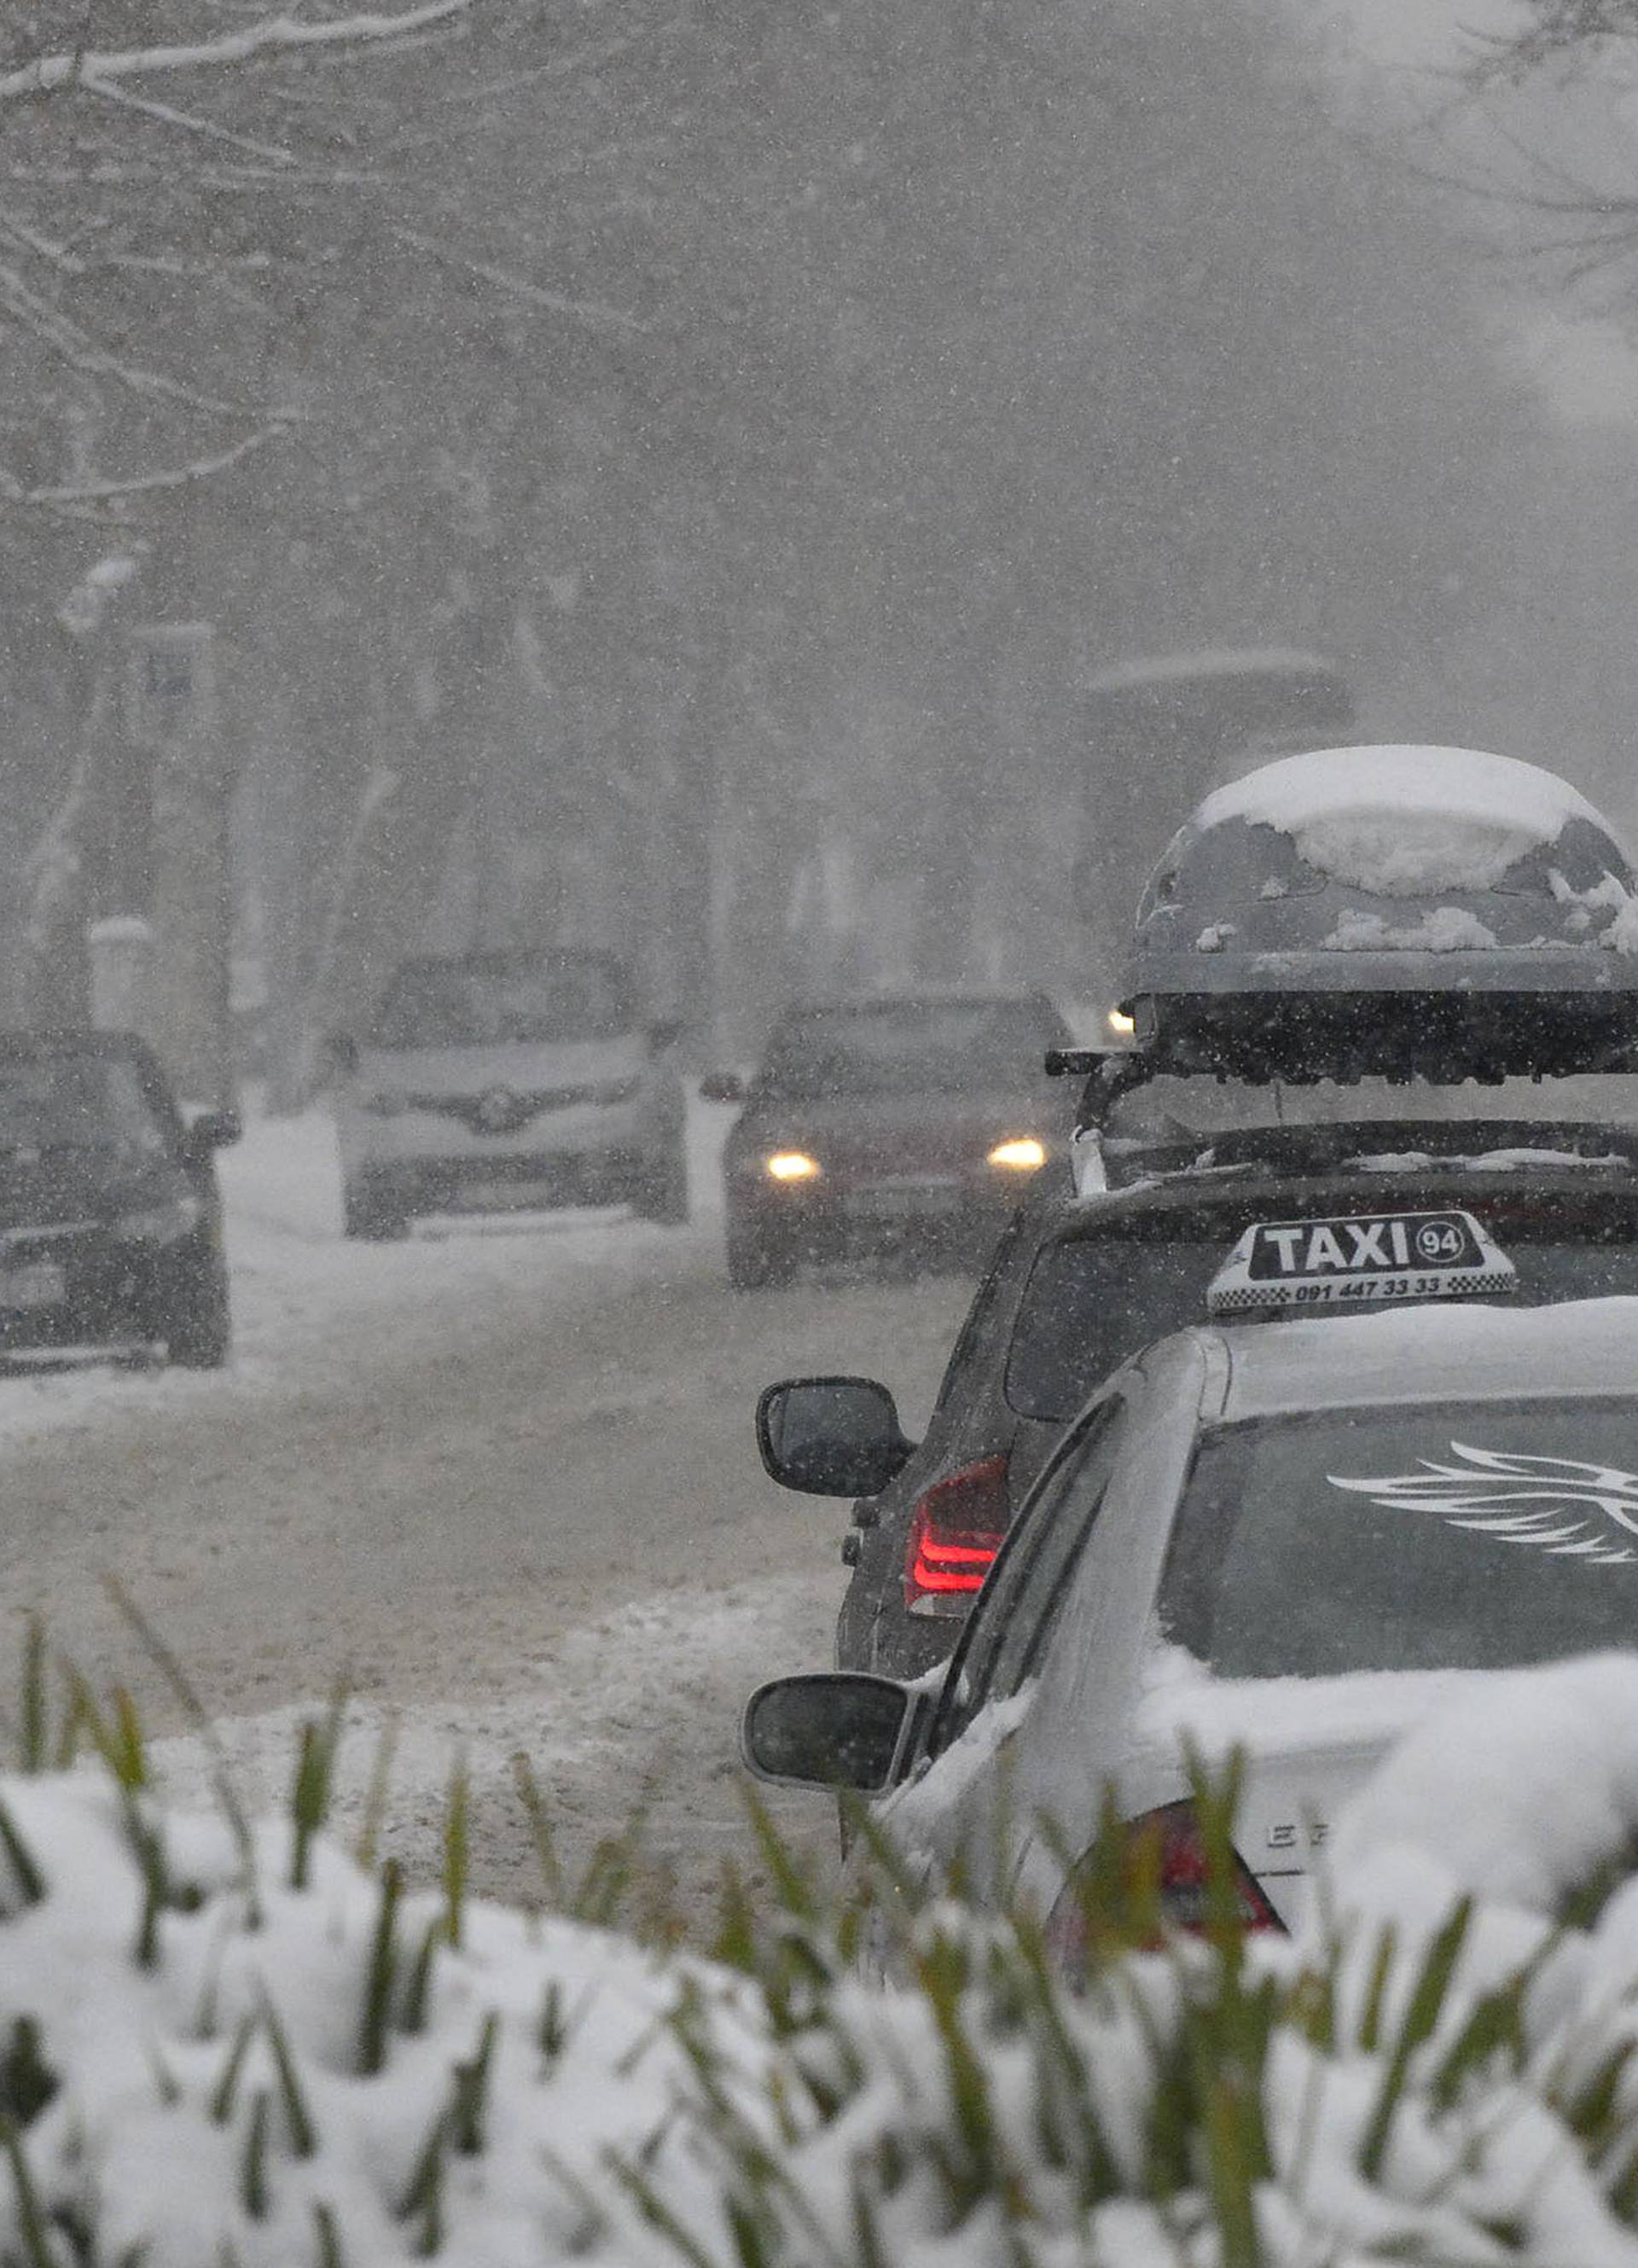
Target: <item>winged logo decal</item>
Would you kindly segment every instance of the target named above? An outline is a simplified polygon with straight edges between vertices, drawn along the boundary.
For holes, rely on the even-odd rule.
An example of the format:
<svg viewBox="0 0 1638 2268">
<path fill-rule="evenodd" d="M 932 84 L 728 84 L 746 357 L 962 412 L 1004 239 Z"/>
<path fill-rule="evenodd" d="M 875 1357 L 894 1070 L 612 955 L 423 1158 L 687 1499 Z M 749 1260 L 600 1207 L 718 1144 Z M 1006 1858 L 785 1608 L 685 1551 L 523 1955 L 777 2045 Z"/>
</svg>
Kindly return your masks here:
<svg viewBox="0 0 1638 2268">
<path fill-rule="evenodd" d="M 1450 1464 L 1424 1457 L 1414 1472 L 1374 1477 L 1326 1476 L 1331 1486 L 1364 1497 L 1384 1508 L 1412 1507 L 1436 1513 L 1454 1527 L 1482 1533 L 1502 1542 L 1530 1545 L 1554 1556 L 1574 1557 L 1601 1566 L 1638 1563 L 1638 1549 L 1620 1537 L 1638 1538 L 1638 1476 L 1608 1465 L 1559 1457 L 1488 1450 L 1451 1441 Z"/>
</svg>

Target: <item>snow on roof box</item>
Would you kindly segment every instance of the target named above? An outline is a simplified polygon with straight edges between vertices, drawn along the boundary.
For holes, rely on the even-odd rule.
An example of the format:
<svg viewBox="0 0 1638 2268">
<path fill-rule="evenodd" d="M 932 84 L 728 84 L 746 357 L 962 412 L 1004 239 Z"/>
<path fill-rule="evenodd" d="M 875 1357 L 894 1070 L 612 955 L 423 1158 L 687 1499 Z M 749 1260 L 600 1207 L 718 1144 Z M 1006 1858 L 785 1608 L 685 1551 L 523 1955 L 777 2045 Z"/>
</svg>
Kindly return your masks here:
<svg viewBox="0 0 1638 2268">
<path fill-rule="evenodd" d="M 1541 1019 L 1524 1019 L 1509 1042 L 1505 1013 L 1451 1010 L 1450 1002 L 1575 997 L 1576 1036 L 1562 1020 L 1548 1052 L 1569 1050 L 1571 1067 L 1594 1068 L 1638 1036 L 1638 877 L 1607 820 L 1570 784 L 1537 766 L 1473 749 L 1392 745 L 1319 749 L 1272 762 L 1206 798 L 1166 850 L 1141 900 L 1125 998 L 1135 1007 L 1141 1038 L 1186 1023 L 1200 1035 L 1249 1027 L 1230 1003 L 1307 996 L 1311 1006 L 1306 1042 L 1323 1072 L 1325 1049 L 1347 1025 L 1355 1071 L 1401 1069 L 1417 999 L 1446 1002 L 1434 1015 L 1441 1045 L 1462 1050 L 1464 1025 L 1484 1028 L 1482 1076 L 1538 1070 Z M 1385 1017 L 1382 995 L 1399 996 L 1395 1013 Z"/>
<path fill-rule="evenodd" d="M 1605 820 L 1579 792 L 1557 776 L 1531 763 L 1477 750 L 1385 744 L 1311 751 L 1268 763 L 1205 798 L 1184 831 L 1203 832 L 1235 820 L 1269 827 L 1292 839 L 1300 859 L 1334 879 L 1388 897 L 1422 895 L 1428 890 L 1494 889 L 1509 867 L 1533 850 L 1555 843 L 1573 819 L 1583 821 L 1609 838 L 1612 857 L 1625 867 L 1631 865 Z"/>
</svg>

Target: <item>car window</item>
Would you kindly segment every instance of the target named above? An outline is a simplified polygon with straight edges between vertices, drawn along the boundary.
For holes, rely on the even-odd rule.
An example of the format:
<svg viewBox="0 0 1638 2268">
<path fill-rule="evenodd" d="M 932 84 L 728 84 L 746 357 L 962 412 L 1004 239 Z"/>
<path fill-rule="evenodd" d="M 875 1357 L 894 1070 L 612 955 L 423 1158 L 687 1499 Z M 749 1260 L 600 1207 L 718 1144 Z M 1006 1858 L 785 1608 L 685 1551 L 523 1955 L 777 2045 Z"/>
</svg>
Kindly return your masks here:
<svg viewBox="0 0 1638 2268">
<path fill-rule="evenodd" d="M 1066 1421 L 1099 1382 L 1155 1338 L 1204 1319 L 1208 1286 L 1256 1208 L 1271 1218 L 1271 1199 L 1263 1196 L 1240 1211 L 1226 1211 L 1208 1237 L 1190 1232 L 1180 1219 L 1174 1237 L 1158 1215 L 1145 1221 L 1142 1236 L 1109 1233 L 1064 1239 L 1042 1246 L 1020 1300 L 1005 1361 L 1004 1390 L 1010 1408 L 1030 1418 Z M 1522 1189 L 1518 1197 L 1486 1200 L 1483 1216 L 1517 1270 L 1509 1304 L 1550 1304 L 1575 1298 L 1638 1293 L 1638 1206 L 1631 1194 Z"/>
<path fill-rule="evenodd" d="M 1037 1217 L 1027 1204 L 1015 1211 L 1003 1231 L 989 1265 L 963 1322 L 941 1379 L 934 1405 L 936 1412 L 944 1408 L 998 1306 L 1003 1288 L 1014 1283 L 1020 1245 L 1037 1232 Z"/>
<path fill-rule="evenodd" d="M 1223 1262 L 1226 1248 L 1220 1233 L 1201 1241 L 1181 1233 L 1175 1239 L 1099 1235 L 1048 1243 L 1039 1253 L 1020 1302 L 1007 1355 L 1003 1388 L 1009 1405 L 1022 1417 L 1064 1421 L 1077 1410 L 1098 1383 L 1155 1338 L 1204 1319 L 1206 1289 Z"/>
<path fill-rule="evenodd" d="M 0 1150 L 20 1151 L 51 1149 L 94 1149 L 160 1154 L 169 1147 L 168 1134 L 150 1100 L 136 1066 L 125 1058 L 87 1052 L 0 1059 Z"/>
<path fill-rule="evenodd" d="M 1183 1495 L 1157 1601 L 1164 1635 L 1227 1679 L 1334 1675 L 1349 1672 L 1512 1667 L 1638 1641 L 1638 1401 L 1590 1399 L 1413 1408 L 1376 1407 L 1229 1425 L 1205 1438 Z"/>
<path fill-rule="evenodd" d="M 756 1083 L 763 1094 L 795 1100 L 925 1093 L 1020 1092 L 1044 1083 L 1043 1056 L 1047 1046 L 1064 1043 L 1068 1033 L 1045 1003 L 1032 998 L 888 1004 L 808 1012 L 787 1020 L 773 1035 Z"/>
<path fill-rule="evenodd" d="M 617 1038 L 631 1029 L 634 1020 L 628 984 L 620 964 L 598 955 L 491 954 L 459 961 L 416 962 L 401 968 L 386 995 L 372 1037 L 381 1048 L 572 1042 Z"/>
<path fill-rule="evenodd" d="M 1011 1697 L 1037 1664 L 1067 1594 L 1069 1578 L 1095 1521 L 1128 1429 L 1128 1404 L 1118 1395 L 1105 1403 L 1048 1469 L 1021 1523 L 1016 1526 L 968 1621 L 940 1697 L 928 1742 L 936 1754 L 956 1740 L 986 1703 Z"/>
</svg>

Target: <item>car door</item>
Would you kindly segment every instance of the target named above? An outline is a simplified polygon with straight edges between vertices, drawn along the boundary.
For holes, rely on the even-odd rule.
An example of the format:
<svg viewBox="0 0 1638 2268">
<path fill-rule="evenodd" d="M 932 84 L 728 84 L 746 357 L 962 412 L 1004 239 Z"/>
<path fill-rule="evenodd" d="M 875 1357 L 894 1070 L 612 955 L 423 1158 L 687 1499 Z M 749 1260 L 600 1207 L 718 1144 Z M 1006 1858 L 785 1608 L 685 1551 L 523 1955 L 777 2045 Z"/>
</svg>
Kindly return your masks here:
<svg viewBox="0 0 1638 2268">
<path fill-rule="evenodd" d="M 1134 1375 L 1122 1373 L 1073 1426 L 1011 1533 L 966 1624 L 906 1786 L 882 1808 L 883 1823 L 914 1861 L 933 1875 L 960 1864 L 972 1892 L 981 1899 L 997 1896 L 1010 1871 L 1019 1808 L 1033 1774 L 1020 1786 L 1017 1771 L 1039 1662 L 1070 1592 L 1075 1564 L 1098 1516 L 1132 1426 Z"/>
<path fill-rule="evenodd" d="M 1000 1402 L 997 1381 L 1017 1293 L 1043 1228 L 1043 1209 L 1026 1202 L 1006 1226 L 952 1347 L 924 1439 L 885 1491 L 855 1504 L 852 1535 L 843 1550 L 854 1567 L 838 1620 L 836 1657 L 839 1668 L 896 1668 L 878 1660 L 878 1623 L 901 1601 L 908 1532 L 915 1502 L 929 1487 L 976 1454 L 969 1440 L 974 1413 Z M 994 1447 L 1004 1449 L 1009 1437 L 1004 1431 Z"/>
</svg>

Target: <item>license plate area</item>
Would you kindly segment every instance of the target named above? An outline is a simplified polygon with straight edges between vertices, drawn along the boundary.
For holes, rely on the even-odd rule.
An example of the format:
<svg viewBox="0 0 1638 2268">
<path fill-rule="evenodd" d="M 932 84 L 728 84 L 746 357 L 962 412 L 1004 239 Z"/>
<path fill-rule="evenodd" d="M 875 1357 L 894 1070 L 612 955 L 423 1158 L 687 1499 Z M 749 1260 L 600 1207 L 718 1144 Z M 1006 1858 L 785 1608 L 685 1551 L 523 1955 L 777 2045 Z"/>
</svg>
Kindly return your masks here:
<svg viewBox="0 0 1638 2268">
<path fill-rule="evenodd" d="M 0 1311 L 20 1312 L 61 1304 L 67 1295 L 66 1272 L 61 1264 L 50 1262 L 34 1262 L 0 1266 Z"/>
<path fill-rule="evenodd" d="M 959 1210 L 962 1199 L 961 1183 L 953 1180 L 895 1182 L 878 1184 L 852 1193 L 845 1201 L 848 1212 L 856 1219 L 882 1221 L 922 1220 L 948 1219 Z"/>
</svg>

